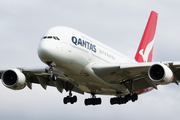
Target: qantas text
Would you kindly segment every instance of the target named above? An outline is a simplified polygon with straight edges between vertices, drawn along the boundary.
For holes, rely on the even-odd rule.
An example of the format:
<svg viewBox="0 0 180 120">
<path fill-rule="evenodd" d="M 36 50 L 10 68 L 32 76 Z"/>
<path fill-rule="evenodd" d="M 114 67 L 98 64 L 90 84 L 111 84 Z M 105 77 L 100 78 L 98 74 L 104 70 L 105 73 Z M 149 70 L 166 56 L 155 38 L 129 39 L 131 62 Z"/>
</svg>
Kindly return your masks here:
<svg viewBox="0 0 180 120">
<path fill-rule="evenodd" d="M 96 53 L 96 46 L 89 42 L 81 39 L 82 38 L 77 39 L 75 36 L 72 36 L 72 39 L 71 37 L 73 44 L 77 45 L 75 46 L 79 45 L 90 50 L 91 50 Z"/>
</svg>

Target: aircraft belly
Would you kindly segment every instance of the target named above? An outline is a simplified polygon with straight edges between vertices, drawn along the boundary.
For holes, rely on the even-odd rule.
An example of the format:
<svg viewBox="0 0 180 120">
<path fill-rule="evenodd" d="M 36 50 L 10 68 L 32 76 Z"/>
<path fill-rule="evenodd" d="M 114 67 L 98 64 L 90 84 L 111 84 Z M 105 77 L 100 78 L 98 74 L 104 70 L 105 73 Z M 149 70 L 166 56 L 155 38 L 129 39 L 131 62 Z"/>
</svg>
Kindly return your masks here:
<svg viewBox="0 0 180 120">
<path fill-rule="evenodd" d="M 118 91 L 120 93 L 128 94 L 129 92 L 124 85 L 116 84 L 111 84 L 107 83 L 99 78 L 95 76 L 90 76 L 78 75 L 80 76 L 75 76 L 71 78 L 71 82 L 79 88 L 84 91 L 88 93 L 92 93 L 110 95 L 116 95 Z"/>
<path fill-rule="evenodd" d="M 88 93 L 105 94 L 116 95 L 118 93 L 128 94 L 129 92 L 125 86 L 120 84 L 111 84 L 106 82 L 94 74 L 93 70 L 91 69 L 90 69 L 93 63 L 89 63 L 91 64 L 86 65 L 79 75 L 71 75 L 70 78 L 71 82 L 82 90 Z"/>
</svg>

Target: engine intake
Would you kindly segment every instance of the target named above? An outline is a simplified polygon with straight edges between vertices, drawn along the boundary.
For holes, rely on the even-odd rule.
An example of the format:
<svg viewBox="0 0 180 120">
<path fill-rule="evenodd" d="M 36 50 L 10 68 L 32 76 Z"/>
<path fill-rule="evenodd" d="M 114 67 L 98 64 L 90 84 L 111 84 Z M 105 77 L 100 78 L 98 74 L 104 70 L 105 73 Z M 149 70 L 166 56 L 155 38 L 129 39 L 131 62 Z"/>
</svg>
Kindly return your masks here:
<svg viewBox="0 0 180 120">
<path fill-rule="evenodd" d="M 26 85 L 26 78 L 24 74 L 18 69 L 12 69 L 8 70 L 4 72 L 3 73 L 1 77 L 3 85 L 9 88 L 14 90 L 18 90 L 23 89 Z"/>
<path fill-rule="evenodd" d="M 155 64 L 151 66 L 148 71 L 148 75 L 150 79 L 154 82 L 158 84 L 168 84 L 172 82 L 174 77 L 173 78 L 173 74 L 170 68 L 163 64 Z"/>
</svg>

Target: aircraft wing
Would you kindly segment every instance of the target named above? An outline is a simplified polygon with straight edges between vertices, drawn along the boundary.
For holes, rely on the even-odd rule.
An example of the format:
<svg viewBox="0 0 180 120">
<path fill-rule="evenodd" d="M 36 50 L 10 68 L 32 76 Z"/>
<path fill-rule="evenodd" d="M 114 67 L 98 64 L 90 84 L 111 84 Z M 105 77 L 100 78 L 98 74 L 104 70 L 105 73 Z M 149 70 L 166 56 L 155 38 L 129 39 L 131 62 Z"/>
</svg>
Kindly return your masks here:
<svg viewBox="0 0 180 120">
<path fill-rule="evenodd" d="M 26 83 L 29 88 L 32 89 L 32 83 L 35 83 L 40 84 L 45 90 L 47 87 L 48 86 L 52 86 L 56 87 L 59 91 L 60 92 L 62 93 L 64 88 L 67 91 L 72 88 L 69 87 L 73 87 L 72 91 L 82 94 L 84 94 L 84 91 L 83 91 L 74 85 L 65 77 L 63 75 L 61 72 L 62 71 L 56 70 L 58 69 L 53 68 L 53 74 L 57 76 L 57 77 L 56 81 L 50 80 L 49 82 L 46 76 L 51 75 L 49 68 L 50 67 L 23 67 L 25 68 L 21 68 L 11 69 L 12 70 L 20 70 L 26 77 Z M 2 73 L 5 71 L 7 71 L 7 69 L 1 69 L 0 72 L 0 76 L 2 76 Z"/>
<path fill-rule="evenodd" d="M 174 82 L 177 84 L 178 84 L 178 80 L 180 80 L 180 62 L 160 62 L 162 63 L 154 62 L 151 62 L 147 63 L 132 63 L 114 64 L 109 63 L 99 64 L 94 64 L 92 67 L 93 70 L 96 75 L 100 78 L 108 83 L 113 84 L 124 84 L 128 86 L 129 82 L 129 80 L 133 80 L 133 92 L 137 92 L 137 91 L 151 87 L 157 89 L 157 85 L 162 84 L 166 84 Z M 164 70 L 164 75 L 159 79 L 154 79 L 149 77 L 148 73 L 152 67 L 153 66 L 154 66 L 157 65 L 162 66 L 162 67 Z M 153 69 L 153 71 L 157 72 L 158 74 L 158 69 L 157 67 L 157 71 Z M 166 80 L 166 77 L 170 79 Z M 172 72 L 172 77 L 171 74 L 171 70 Z M 168 76 L 169 74 L 170 76 L 170 77 Z M 173 79 L 172 81 L 170 80 Z"/>
</svg>

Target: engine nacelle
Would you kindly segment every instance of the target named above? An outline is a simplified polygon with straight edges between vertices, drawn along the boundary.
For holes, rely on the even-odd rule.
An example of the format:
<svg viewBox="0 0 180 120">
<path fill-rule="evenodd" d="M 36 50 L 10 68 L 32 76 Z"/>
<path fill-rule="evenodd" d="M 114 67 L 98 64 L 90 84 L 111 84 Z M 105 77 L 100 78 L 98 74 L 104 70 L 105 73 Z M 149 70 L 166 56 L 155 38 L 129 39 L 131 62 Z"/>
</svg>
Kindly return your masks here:
<svg viewBox="0 0 180 120">
<path fill-rule="evenodd" d="M 174 78 L 173 73 L 169 67 L 163 64 L 155 64 L 151 66 L 148 71 L 148 75 L 150 79 L 154 82 L 158 84 L 168 84 L 172 82 Z"/>
<path fill-rule="evenodd" d="M 1 77 L 1 78 L 3 85 L 9 88 L 14 90 L 18 90 L 23 89 L 26 85 L 26 78 L 24 74 L 18 69 L 9 69 L 11 70 L 4 71 Z"/>
</svg>

